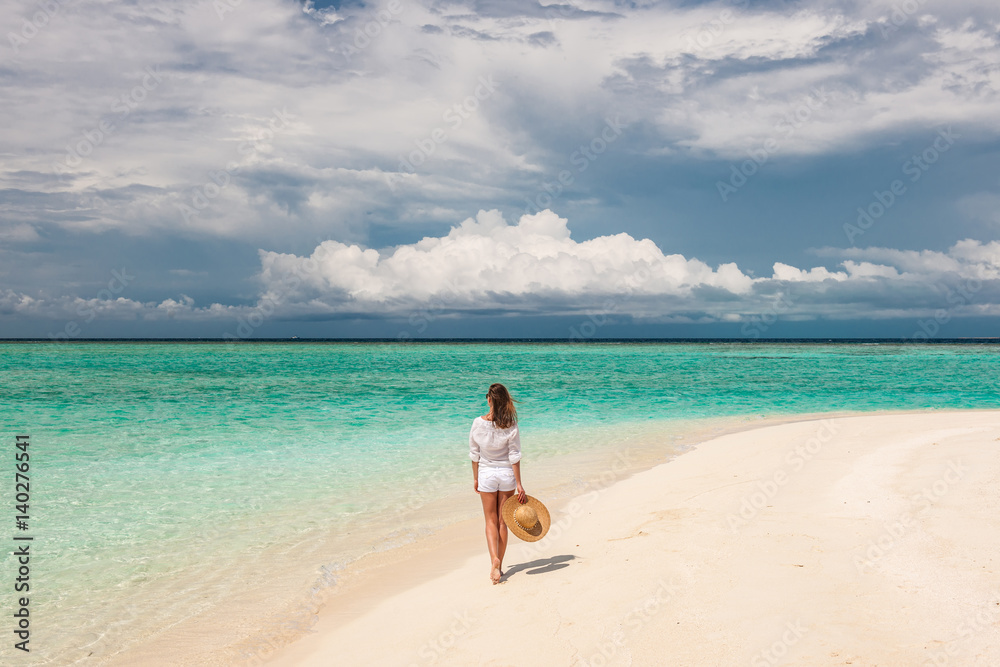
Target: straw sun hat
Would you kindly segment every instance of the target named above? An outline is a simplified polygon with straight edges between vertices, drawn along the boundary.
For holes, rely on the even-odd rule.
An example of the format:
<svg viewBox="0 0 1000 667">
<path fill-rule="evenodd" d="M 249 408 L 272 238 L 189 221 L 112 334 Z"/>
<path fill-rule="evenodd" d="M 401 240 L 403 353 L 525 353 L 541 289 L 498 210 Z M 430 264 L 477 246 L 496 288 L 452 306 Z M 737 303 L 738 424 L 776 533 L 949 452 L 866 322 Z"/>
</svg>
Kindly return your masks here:
<svg viewBox="0 0 1000 667">
<path fill-rule="evenodd" d="M 536 498 L 529 496 L 524 504 L 519 503 L 516 494 L 508 498 L 504 503 L 501 509 L 502 518 L 509 530 L 522 540 L 532 542 L 539 540 L 548 532 L 550 525 L 550 516 L 546 507 Z"/>
</svg>

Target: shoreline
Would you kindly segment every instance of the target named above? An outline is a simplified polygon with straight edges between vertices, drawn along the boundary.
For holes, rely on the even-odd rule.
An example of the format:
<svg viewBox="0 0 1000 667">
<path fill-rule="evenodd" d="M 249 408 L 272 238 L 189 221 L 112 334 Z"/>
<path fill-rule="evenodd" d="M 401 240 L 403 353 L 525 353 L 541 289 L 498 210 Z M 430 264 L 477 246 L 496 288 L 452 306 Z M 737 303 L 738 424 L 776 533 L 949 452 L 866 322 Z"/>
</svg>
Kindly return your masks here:
<svg viewBox="0 0 1000 667">
<path fill-rule="evenodd" d="M 408 543 L 389 545 L 383 550 L 369 552 L 338 570 L 324 569 L 301 581 L 308 595 L 295 597 L 282 608 L 270 607 L 271 615 L 262 627 L 248 617 L 240 629 L 244 639 L 221 646 L 206 646 L 203 640 L 214 632 L 205 626 L 199 629 L 196 617 L 182 621 L 176 629 L 137 643 L 108 658 L 103 664 L 155 664 L 169 654 L 174 664 L 297 664 L 291 656 L 303 642 L 315 639 L 318 627 L 327 633 L 418 585 L 427 577 L 438 577 L 458 569 L 486 549 L 481 543 L 482 518 L 476 510 L 472 517 L 455 520 L 418 534 Z M 548 507 L 553 513 L 553 536 L 568 506 L 585 491 L 590 495 L 596 490 L 601 495 L 632 478 L 683 458 L 706 444 L 728 436 L 755 432 L 759 430 L 832 418 L 942 414 L 942 410 L 931 409 L 915 411 L 893 411 L 814 413 L 756 418 L 750 415 L 701 421 L 703 428 L 692 431 L 666 459 L 648 459 L 629 469 L 614 470 L 611 478 L 604 481 L 595 476 L 582 488 L 564 483 L 557 493 L 553 485 L 551 494 L 542 487 Z M 522 557 L 539 554 L 512 540 L 506 565 L 516 564 L 511 559 L 520 547 Z M 961 414 L 992 413 L 988 410 L 970 409 Z M 420 581 L 415 581 L 406 571 L 420 572 Z M 267 600 L 253 600 L 258 607 Z"/>
<path fill-rule="evenodd" d="M 245 653 L 265 656 L 307 634 L 321 608 L 330 601 L 350 594 L 358 581 L 366 581 L 368 576 L 425 552 L 444 535 L 469 536 L 469 526 L 482 521 L 478 500 L 457 512 L 454 507 L 475 496 L 464 492 L 446 494 L 419 507 L 403 506 L 398 513 L 381 516 L 380 523 L 364 526 L 361 541 L 369 548 L 328 565 L 319 566 L 330 559 L 324 548 L 343 541 L 343 535 L 324 542 L 306 544 L 312 557 L 308 571 L 300 567 L 295 578 L 283 573 L 286 582 L 295 580 L 294 591 L 278 588 L 248 590 L 223 608 L 214 606 L 178 620 L 169 628 L 131 642 L 118 652 L 98 658 L 103 665 L 161 664 L 166 655 L 173 664 L 228 665 L 239 663 Z M 553 481 L 564 465 L 587 476 L 605 468 L 623 452 L 631 453 L 627 467 L 616 472 L 615 481 L 661 463 L 665 451 L 672 457 L 681 452 L 664 441 L 680 439 L 682 448 L 703 434 L 716 434 L 759 422 L 752 415 L 677 420 L 657 420 L 629 433 L 625 438 L 589 448 L 577 454 L 547 453 L 535 460 L 531 467 L 533 478 L 544 480 L 531 486 L 559 502 L 570 499 L 580 487 L 581 479 Z M 416 514 L 445 515 L 446 519 L 417 525 L 408 523 Z M 219 643 L 219 627 L 232 641 Z M 254 554 L 258 565 L 269 560 L 264 554 Z M 605 437 L 614 429 L 605 427 L 599 433 Z M 407 527 L 385 532 L 394 525 Z M 264 643 L 252 637 L 264 635 Z M 256 657 L 246 664 L 259 664 Z M 582 482 L 586 489 L 593 480 Z"/>
<path fill-rule="evenodd" d="M 309 632 L 296 641 L 258 654 L 266 665 L 297 665 L 320 664 L 333 658 L 329 652 L 332 645 L 347 649 L 339 640 L 347 632 L 354 636 L 365 637 L 364 632 L 357 634 L 369 619 L 392 617 L 387 607 L 405 606 L 422 590 L 438 585 L 451 590 L 456 584 L 449 580 L 463 579 L 462 586 L 476 589 L 476 597 L 487 598 L 491 593 L 491 588 L 475 579 L 464 581 L 466 575 L 476 570 L 475 564 L 483 565 L 482 580 L 486 578 L 485 556 L 478 552 L 486 550 L 481 543 L 481 517 L 447 527 L 410 549 L 396 550 L 392 557 L 381 563 L 373 563 L 339 594 L 326 600 Z M 698 462 L 702 467 L 719 453 L 707 450 L 718 449 L 720 442 L 734 440 L 745 443 L 752 442 L 763 433 L 773 434 L 776 429 L 808 430 L 812 424 L 837 420 L 844 429 L 852 421 L 855 427 L 865 422 L 878 429 L 876 422 L 888 420 L 897 425 L 919 421 L 952 422 L 944 431 L 961 430 L 968 427 L 954 425 L 962 422 L 993 423 L 1000 429 L 1000 411 L 976 409 L 963 411 L 948 410 L 886 411 L 858 413 L 823 413 L 795 418 L 787 418 L 779 423 L 749 424 L 743 428 L 736 428 L 699 444 L 670 460 L 622 478 L 601 490 L 602 502 L 630 491 L 627 487 L 643 486 L 648 493 L 650 489 L 649 479 L 690 468 Z M 553 528 L 545 539 L 535 545 L 512 542 L 508 552 L 505 585 L 494 589 L 500 597 L 509 598 L 507 585 L 519 580 L 518 589 L 525 594 L 531 592 L 523 587 L 547 580 L 546 577 L 525 577 L 524 562 L 533 563 L 537 573 L 560 570 L 580 563 L 590 565 L 581 554 L 572 553 L 577 547 L 559 549 L 567 536 L 584 529 L 591 512 L 577 507 L 575 512 L 566 511 L 574 505 L 583 505 L 583 496 L 548 505 L 553 516 Z M 679 584 L 674 580 L 702 576 L 707 566 L 694 560 L 675 568 L 670 578 L 660 578 L 660 586 L 651 593 L 671 591 Z M 419 657 L 428 643 L 411 644 L 410 660 L 398 659 L 399 664 L 430 664 L 425 660 L 412 660 L 413 656 Z M 614 542 L 628 541 L 636 537 L 649 537 L 651 533 L 640 530 L 634 534 L 614 538 Z M 749 518 L 748 525 L 768 514 L 769 505 L 756 510 Z M 570 655 L 550 654 L 548 658 L 561 665 L 570 659 Z M 740 520 L 740 506 L 736 504 L 727 518 Z M 568 516 L 570 520 L 562 535 L 557 535 L 555 529 L 561 520 L 565 524 Z M 689 496 L 688 501 L 719 490 L 711 489 Z M 669 510 L 671 520 L 682 519 L 683 512 Z M 444 629 L 448 628 L 447 615 L 438 615 Z M 845 664 L 824 656 L 823 664 Z M 875 455 L 885 447 L 871 446 L 869 454 Z M 425 615 L 433 617 L 438 610 L 433 604 Z M 844 438 L 842 432 L 832 434 L 830 441 Z M 795 563 L 792 568 L 805 568 L 805 564 Z M 581 508 L 594 510 L 597 505 L 589 505 Z M 449 653 L 449 660 L 462 661 Z M 736 534 L 743 530 L 743 526 L 736 526 Z M 739 557 L 730 550 L 730 559 Z M 781 464 L 789 468 L 788 473 L 794 464 Z M 582 539 L 574 536 L 574 545 Z M 1000 592 L 1000 578 L 995 588 Z M 456 596 L 462 596 L 461 591 L 455 589 Z M 579 596 L 581 591 L 566 594 Z M 516 664 L 544 664 L 530 662 Z M 406 567 L 393 567 L 405 563 Z M 554 543 L 545 546 L 546 540 Z M 589 664 L 585 658 L 581 664 Z M 635 517 L 624 519 L 631 522 Z M 470 646 L 475 637 L 469 639 Z"/>
</svg>

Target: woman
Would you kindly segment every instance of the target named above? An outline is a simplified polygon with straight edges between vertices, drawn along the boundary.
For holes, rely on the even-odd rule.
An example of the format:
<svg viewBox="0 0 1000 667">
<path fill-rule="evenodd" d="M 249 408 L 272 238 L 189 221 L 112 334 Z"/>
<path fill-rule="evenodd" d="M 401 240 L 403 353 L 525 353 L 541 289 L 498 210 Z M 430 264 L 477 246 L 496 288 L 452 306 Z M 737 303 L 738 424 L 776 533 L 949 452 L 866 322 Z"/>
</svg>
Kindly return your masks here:
<svg viewBox="0 0 1000 667">
<path fill-rule="evenodd" d="M 502 503 L 516 491 L 520 503 L 526 502 L 527 496 L 521 484 L 520 471 L 521 445 L 518 431 L 516 410 L 509 392 L 502 384 L 494 383 L 489 388 L 486 399 L 490 409 L 487 415 L 475 418 L 470 433 L 470 452 L 474 481 L 474 489 L 480 494 L 486 523 L 486 536 L 491 562 L 491 579 L 496 585 L 502 576 L 502 563 L 508 540 L 507 526 L 500 518 Z"/>
</svg>

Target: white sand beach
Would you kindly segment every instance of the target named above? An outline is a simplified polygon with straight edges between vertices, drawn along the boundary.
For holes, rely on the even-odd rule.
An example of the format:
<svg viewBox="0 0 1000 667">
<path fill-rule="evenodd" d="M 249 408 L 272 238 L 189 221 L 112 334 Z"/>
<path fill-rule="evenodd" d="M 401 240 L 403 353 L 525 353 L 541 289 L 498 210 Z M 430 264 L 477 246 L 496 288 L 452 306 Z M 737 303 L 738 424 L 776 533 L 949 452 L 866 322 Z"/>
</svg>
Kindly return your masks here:
<svg viewBox="0 0 1000 667">
<path fill-rule="evenodd" d="M 327 599 L 309 633 L 284 648 L 256 652 L 269 665 L 754 665 L 998 665 L 1000 654 L 1000 411 L 961 411 L 834 417 L 757 428 L 712 439 L 672 461 L 550 507 L 554 524 L 548 537 L 534 545 L 510 539 L 502 585 L 491 585 L 481 519 L 452 526 L 433 539 L 398 551 L 360 573 Z"/>
</svg>

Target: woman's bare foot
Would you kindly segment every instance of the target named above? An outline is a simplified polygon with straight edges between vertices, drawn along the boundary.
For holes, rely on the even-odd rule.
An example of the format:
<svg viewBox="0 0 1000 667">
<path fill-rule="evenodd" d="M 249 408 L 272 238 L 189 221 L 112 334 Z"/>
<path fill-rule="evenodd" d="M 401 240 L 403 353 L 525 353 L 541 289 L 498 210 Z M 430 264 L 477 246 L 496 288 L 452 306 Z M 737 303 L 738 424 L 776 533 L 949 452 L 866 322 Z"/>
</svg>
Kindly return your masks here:
<svg viewBox="0 0 1000 667">
<path fill-rule="evenodd" d="M 499 583 L 500 579 L 502 575 L 500 568 L 500 560 L 494 557 L 492 565 L 493 565 L 491 572 L 491 579 L 494 585 Z"/>
</svg>

